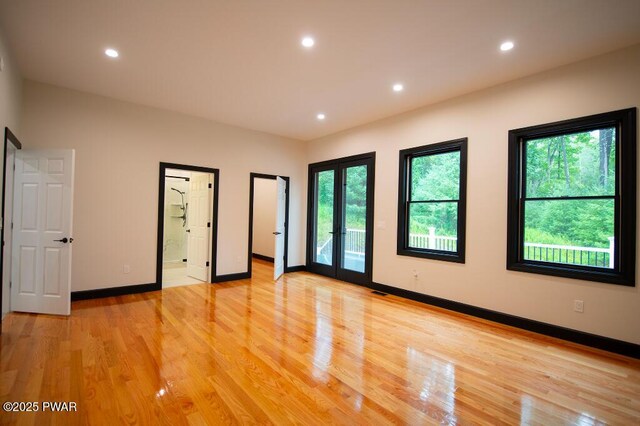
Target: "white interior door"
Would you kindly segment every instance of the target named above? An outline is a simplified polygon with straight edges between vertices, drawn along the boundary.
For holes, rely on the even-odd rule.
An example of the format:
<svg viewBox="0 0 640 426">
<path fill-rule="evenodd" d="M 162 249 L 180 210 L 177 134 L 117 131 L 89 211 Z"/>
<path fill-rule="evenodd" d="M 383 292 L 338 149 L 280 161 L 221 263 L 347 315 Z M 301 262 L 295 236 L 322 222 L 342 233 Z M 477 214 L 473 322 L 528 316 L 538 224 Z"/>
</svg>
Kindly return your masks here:
<svg viewBox="0 0 640 426">
<path fill-rule="evenodd" d="M 205 282 L 209 282 L 209 248 L 211 224 L 212 192 L 211 175 L 207 173 L 199 173 L 193 172 L 189 181 L 188 208 L 187 218 L 188 222 L 187 261 L 187 274 L 192 277 Z"/>
<path fill-rule="evenodd" d="M 16 153 L 15 169 L 12 265 L 11 310 L 16 311 L 65 315 L 70 315 L 72 217 L 74 168 L 74 150 L 21 150 Z"/>
<path fill-rule="evenodd" d="M 286 198 L 286 181 L 278 176 L 277 179 L 277 197 L 276 214 L 275 233 L 274 268 L 274 279 L 278 279 L 284 272 L 284 244 L 286 236 L 285 233 L 285 220 Z"/>
</svg>

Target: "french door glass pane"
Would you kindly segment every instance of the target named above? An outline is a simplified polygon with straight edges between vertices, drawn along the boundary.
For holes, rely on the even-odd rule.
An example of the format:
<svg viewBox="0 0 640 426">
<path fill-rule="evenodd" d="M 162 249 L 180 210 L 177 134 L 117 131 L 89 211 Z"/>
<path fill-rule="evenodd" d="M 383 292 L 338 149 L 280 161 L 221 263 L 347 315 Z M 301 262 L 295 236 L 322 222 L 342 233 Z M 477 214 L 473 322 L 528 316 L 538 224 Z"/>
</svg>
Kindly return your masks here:
<svg viewBox="0 0 640 426">
<path fill-rule="evenodd" d="M 322 264 L 329 265 L 333 265 L 333 236 L 331 233 L 333 229 L 334 187 L 334 170 L 327 170 L 315 174 L 315 204 L 317 207 L 316 212 L 314 236 L 315 240 L 314 261 Z"/>
<path fill-rule="evenodd" d="M 343 198 L 343 231 L 343 240 L 341 258 L 341 268 L 363 273 L 365 271 L 366 227 L 367 185 L 367 165 L 349 167 L 344 169 L 343 181 L 344 185 Z"/>
<path fill-rule="evenodd" d="M 615 207 L 613 199 L 575 199 L 573 200 L 547 200 L 537 201 L 533 200 L 525 201 L 525 221 L 523 259 L 528 260 L 607 268 L 613 268 Z"/>
<path fill-rule="evenodd" d="M 450 202 L 416 203 L 411 203 L 409 207 L 409 241 L 408 246 L 412 248 L 429 249 L 457 252 L 458 205 L 457 201 Z"/>
</svg>

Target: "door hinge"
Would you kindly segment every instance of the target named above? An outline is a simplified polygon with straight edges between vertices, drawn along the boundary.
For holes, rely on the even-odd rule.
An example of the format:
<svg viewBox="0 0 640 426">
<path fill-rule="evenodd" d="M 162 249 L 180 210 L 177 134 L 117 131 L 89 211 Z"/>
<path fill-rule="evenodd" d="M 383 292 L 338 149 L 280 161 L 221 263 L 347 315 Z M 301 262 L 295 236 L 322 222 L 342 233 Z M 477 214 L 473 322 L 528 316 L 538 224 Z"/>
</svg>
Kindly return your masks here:
<svg viewBox="0 0 640 426">
<path fill-rule="evenodd" d="M 206 263 L 207 268 L 208 267 L 210 266 L 210 262 L 208 260 Z"/>
<path fill-rule="evenodd" d="M 208 183 L 208 188 L 211 189 L 212 187 L 212 183 Z"/>
<path fill-rule="evenodd" d="M 208 229 L 209 228 L 211 227 L 211 223 L 209 221 L 207 224 Z"/>
</svg>

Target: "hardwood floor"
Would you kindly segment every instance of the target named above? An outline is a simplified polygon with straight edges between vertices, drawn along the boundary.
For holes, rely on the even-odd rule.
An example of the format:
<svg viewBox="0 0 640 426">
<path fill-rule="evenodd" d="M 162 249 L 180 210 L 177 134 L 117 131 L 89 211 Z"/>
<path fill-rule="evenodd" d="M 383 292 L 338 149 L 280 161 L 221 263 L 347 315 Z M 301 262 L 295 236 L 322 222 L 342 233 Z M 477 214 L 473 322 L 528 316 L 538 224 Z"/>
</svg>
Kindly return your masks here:
<svg viewBox="0 0 640 426">
<path fill-rule="evenodd" d="M 73 303 L 71 317 L 10 313 L 3 323 L 0 351 L 0 401 L 75 401 L 79 412 L 61 413 L 42 412 L 0 414 L 1 424 L 232 424 L 241 423 L 280 424 L 375 424 L 398 423 L 421 424 L 640 424 L 640 361 L 586 348 L 394 297 L 373 295 L 368 289 L 305 273 L 289 273 L 274 284 L 267 262 L 254 262 L 254 279 L 216 285 L 200 284 L 149 293 Z"/>
</svg>

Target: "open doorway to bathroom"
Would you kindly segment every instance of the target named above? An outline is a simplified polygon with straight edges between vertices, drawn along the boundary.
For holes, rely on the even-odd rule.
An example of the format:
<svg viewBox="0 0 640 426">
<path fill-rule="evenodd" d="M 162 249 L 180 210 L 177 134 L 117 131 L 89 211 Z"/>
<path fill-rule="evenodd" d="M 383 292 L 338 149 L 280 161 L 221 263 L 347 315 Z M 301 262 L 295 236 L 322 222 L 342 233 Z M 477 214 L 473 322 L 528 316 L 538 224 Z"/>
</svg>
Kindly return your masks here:
<svg viewBox="0 0 640 426">
<path fill-rule="evenodd" d="M 212 282 L 212 277 L 215 277 L 215 268 L 217 232 L 217 204 L 218 170 L 208 168 L 168 163 L 160 163 L 160 185 L 159 189 L 157 275 L 158 288 L 162 288 Z"/>
</svg>

